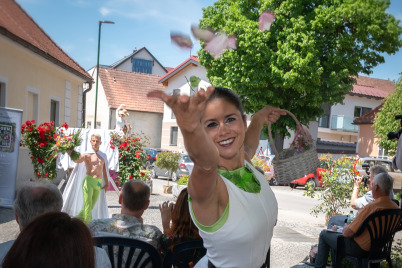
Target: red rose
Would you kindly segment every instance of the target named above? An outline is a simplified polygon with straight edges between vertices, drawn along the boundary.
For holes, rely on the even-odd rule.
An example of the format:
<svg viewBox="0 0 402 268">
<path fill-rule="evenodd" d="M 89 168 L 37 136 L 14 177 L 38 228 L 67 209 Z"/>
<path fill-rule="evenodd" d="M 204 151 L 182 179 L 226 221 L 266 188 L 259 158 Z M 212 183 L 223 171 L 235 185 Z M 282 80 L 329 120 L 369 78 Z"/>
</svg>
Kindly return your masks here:
<svg viewBox="0 0 402 268">
<path fill-rule="evenodd" d="M 68 125 L 65 121 L 62 125 L 62 127 L 63 127 L 67 130 L 69 126 Z"/>
<path fill-rule="evenodd" d="M 130 148 L 128 147 L 127 146 L 126 151 L 129 151 Z"/>
<path fill-rule="evenodd" d="M 24 124 L 23 124 L 21 125 L 21 129 L 23 129 L 27 126 Z"/>
<path fill-rule="evenodd" d="M 140 173 L 142 177 L 146 176 L 144 175 L 146 174 L 142 172 Z"/>
<path fill-rule="evenodd" d="M 129 177 L 129 181 L 130 180 L 134 177 L 131 175 L 127 176 Z"/>
<path fill-rule="evenodd" d="M 53 134 L 53 137 L 56 138 L 57 138 L 57 134 Z"/>
<path fill-rule="evenodd" d="M 140 154 L 140 151 L 136 151 L 136 154 Z"/>
<path fill-rule="evenodd" d="M 115 146 L 111 145 L 110 147 L 113 151 L 115 148 Z"/>
<path fill-rule="evenodd" d="M 39 146 L 41 147 L 45 147 L 46 146 L 44 141 L 43 143 L 41 142 Z"/>
<path fill-rule="evenodd" d="M 31 132 L 32 132 L 33 129 L 32 128 L 28 128 L 28 131 Z"/>
<path fill-rule="evenodd" d="M 31 123 L 30 121 L 26 121 L 25 123 L 28 127 L 29 125 L 30 127 Z"/>
<path fill-rule="evenodd" d="M 148 161 L 149 159 L 150 161 L 151 157 L 148 153 L 147 158 Z"/>
<path fill-rule="evenodd" d="M 40 176 L 40 173 L 38 172 L 35 173 L 39 176 Z"/>
<path fill-rule="evenodd" d="M 37 160 L 39 164 L 40 162 L 40 164 L 44 163 L 44 160 L 38 157 Z"/>
<path fill-rule="evenodd" d="M 136 140 L 139 141 L 140 141 L 140 138 L 137 137 Z"/>
<path fill-rule="evenodd" d="M 39 144 L 35 142 L 34 145 L 37 146 Z"/>
<path fill-rule="evenodd" d="M 140 155 L 138 154 L 136 154 L 136 158 L 140 158 Z"/>
<path fill-rule="evenodd" d="M 32 156 L 29 158 L 33 159 L 35 157 Z"/>
<path fill-rule="evenodd" d="M 46 175 L 44 176 L 49 177 L 49 174 L 47 173 L 44 174 Z"/>
<path fill-rule="evenodd" d="M 31 120 L 31 123 L 34 124 L 35 122 L 35 120 Z"/>
</svg>

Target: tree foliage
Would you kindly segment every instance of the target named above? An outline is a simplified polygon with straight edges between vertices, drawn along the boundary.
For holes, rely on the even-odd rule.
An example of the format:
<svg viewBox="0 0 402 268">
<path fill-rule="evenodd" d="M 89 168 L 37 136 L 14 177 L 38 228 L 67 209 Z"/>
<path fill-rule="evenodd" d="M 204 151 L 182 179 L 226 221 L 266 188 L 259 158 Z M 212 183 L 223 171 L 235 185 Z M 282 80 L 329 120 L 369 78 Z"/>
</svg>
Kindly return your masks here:
<svg viewBox="0 0 402 268">
<path fill-rule="evenodd" d="M 401 129 L 400 120 L 395 120 L 395 115 L 399 115 L 402 114 L 402 80 L 400 79 L 394 92 L 386 97 L 385 101 L 382 107 L 376 115 L 374 123 L 374 133 L 380 139 L 376 142 L 383 148 L 386 149 L 391 156 L 396 153 L 397 144 L 397 140 L 388 140 L 387 136 L 388 132 L 395 132 Z"/>
<path fill-rule="evenodd" d="M 161 151 L 157 156 L 155 163 L 156 166 L 162 169 L 167 169 L 169 172 L 168 184 L 169 186 L 169 181 L 171 177 L 173 172 L 176 172 L 179 167 L 179 160 L 181 156 L 180 153 L 168 151 Z"/>
<path fill-rule="evenodd" d="M 342 102 L 345 94 L 352 90 L 352 86 L 358 73 L 370 74 L 373 67 L 384 62 L 383 53 L 395 53 L 402 44 L 398 37 L 402 32 L 402 28 L 398 26 L 399 21 L 385 11 L 390 4 L 389 0 L 240 0 L 218 0 L 214 5 L 204 9 L 200 27 L 204 28 L 209 27 L 216 31 L 225 31 L 228 35 L 236 34 L 238 48 L 227 52 L 215 60 L 204 50 L 199 51 L 200 63 L 207 68 L 207 75 L 211 83 L 216 86 L 224 86 L 232 89 L 242 97 L 245 111 L 252 114 L 268 104 L 290 110 L 303 124 L 323 114 L 321 104 L 334 104 Z M 258 17 L 265 9 L 275 12 L 275 19 L 269 31 L 262 32 L 258 30 Z M 273 125 L 273 130 L 282 135 L 287 135 L 286 124 L 295 130 L 295 122 L 287 116 Z"/>
</svg>

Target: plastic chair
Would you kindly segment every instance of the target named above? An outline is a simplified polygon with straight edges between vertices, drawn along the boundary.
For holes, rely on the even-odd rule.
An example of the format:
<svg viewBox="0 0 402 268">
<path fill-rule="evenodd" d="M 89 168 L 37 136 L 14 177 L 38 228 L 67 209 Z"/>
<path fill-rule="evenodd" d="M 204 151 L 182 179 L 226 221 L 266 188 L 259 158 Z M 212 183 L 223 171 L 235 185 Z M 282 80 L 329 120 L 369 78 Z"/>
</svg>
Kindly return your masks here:
<svg viewBox="0 0 402 268">
<path fill-rule="evenodd" d="M 157 250 L 150 244 L 146 242 L 137 239 L 121 237 L 112 236 L 110 237 L 96 237 L 94 238 L 96 246 L 104 248 L 108 254 L 113 268 L 132 267 L 136 268 L 155 267 L 161 267 L 161 258 Z M 117 257 L 117 266 L 115 261 L 115 257 Z M 135 265 L 131 265 L 133 261 Z"/>
<path fill-rule="evenodd" d="M 203 245 L 203 242 L 200 238 L 195 240 L 190 240 L 181 242 L 174 246 L 173 251 L 168 251 L 166 255 L 163 260 L 163 268 L 171 268 L 172 266 L 180 268 L 189 268 L 191 262 L 194 266 L 206 253 L 206 250 Z"/>
<path fill-rule="evenodd" d="M 373 213 L 366 217 L 362 224 L 354 236 L 354 237 L 358 237 L 366 230 L 368 230 L 370 236 L 371 242 L 370 250 L 367 256 L 363 257 L 352 256 L 343 250 L 344 238 L 342 235 L 337 238 L 337 250 L 335 262 L 336 262 L 335 267 L 339 267 L 345 257 L 355 262 L 357 262 L 359 268 L 366 267 L 370 264 L 375 264 L 375 267 L 379 267 L 379 264 L 382 260 L 386 260 L 391 268 L 392 268 L 391 253 L 391 249 L 394 236 L 401 223 L 402 215 L 402 210 L 398 209 L 388 209 Z M 365 265 L 363 267 L 363 261 Z"/>
</svg>

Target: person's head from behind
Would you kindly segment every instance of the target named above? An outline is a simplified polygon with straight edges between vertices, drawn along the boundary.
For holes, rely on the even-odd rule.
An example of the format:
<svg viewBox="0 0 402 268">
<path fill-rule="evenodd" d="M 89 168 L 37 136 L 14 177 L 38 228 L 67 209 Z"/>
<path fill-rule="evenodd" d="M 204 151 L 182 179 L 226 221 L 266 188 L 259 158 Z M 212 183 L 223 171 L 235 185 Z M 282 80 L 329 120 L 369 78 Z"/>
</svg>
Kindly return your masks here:
<svg viewBox="0 0 402 268">
<path fill-rule="evenodd" d="M 92 147 L 92 148 L 95 152 L 99 151 L 100 145 L 102 144 L 101 140 L 101 136 L 98 134 L 93 134 L 92 133 L 90 142 Z"/>
<path fill-rule="evenodd" d="M 67 214 L 62 212 L 49 212 L 37 217 L 24 228 L 14 243 L 4 260 L 3 264 L 3 268 L 15 268 L 13 267 L 25 268 L 32 267 L 51 268 L 55 267 L 60 268 L 80 268 L 95 267 L 94 245 L 91 234 L 86 225 L 80 219 L 72 218 Z"/>
<path fill-rule="evenodd" d="M 192 220 L 189 212 L 188 197 L 188 192 L 186 187 L 180 193 L 177 199 L 171 214 L 172 226 L 171 231 L 172 229 L 172 235 L 173 239 L 171 247 L 182 241 L 191 239 L 195 239 L 200 238 L 198 231 L 198 229 L 195 225 Z"/>
<path fill-rule="evenodd" d="M 372 190 L 373 196 L 375 199 L 382 196 L 387 196 L 389 197 L 391 192 L 393 188 L 393 179 L 388 173 L 384 172 L 380 173 L 375 176 L 372 185 Z"/>
<path fill-rule="evenodd" d="M 47 212 L 60 212 L 62 208 L 63 202 L 62 195 L 56 185 L 49 183 L 28 183 L 19 188 L 16 195 L 16 198 L 13 205 L 17 222 L 22 230 L 31 221 L 38 216 L 43 214 Z"/>
<path fill-rule="evenodd" d="M 387 173 L 387 171 L 385 167 L 379 165 L 375 165 L 370 167 L 369 184 L 369 188 L 371 189 L 374 177 L 378 174 L 383 173 Z"/>
<path fill-rule="evenodd" d="M 241 102 L 237 95 L 234 92 L 226 88 L 216 87 L 207 100 L 204 114 L 202 115 L 201 122 L 205 129 L 208 135 L 212 140 L 219 151 L 220 156 L 224 158 L 231 158 L 236 153 L 238 153 L 243 144 L 247 127 L 246 117 L 244 114 Z"/>
<path fill-rule="evenodd" d="M 133 212 L 142 213 L 148 208 L 150 201 L 150 188 L 143 181 L 139 180 L 130 180 L 124 184 L 122 192 L 119 198 L 119 202 L 122 206 L 122 212 L 126 213 L 127 212 Z"/>
</svg>

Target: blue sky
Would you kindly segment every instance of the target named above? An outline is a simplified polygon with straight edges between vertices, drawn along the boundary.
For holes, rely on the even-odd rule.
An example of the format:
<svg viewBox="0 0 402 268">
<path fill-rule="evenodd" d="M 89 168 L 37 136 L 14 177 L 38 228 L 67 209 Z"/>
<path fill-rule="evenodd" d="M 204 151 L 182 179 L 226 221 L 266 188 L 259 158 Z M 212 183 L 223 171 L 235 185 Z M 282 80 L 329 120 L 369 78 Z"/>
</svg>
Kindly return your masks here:
<svg viewBox="0 0 402 268">
<path fill-rule="evenodd" d="M 115 21 L 115 24 L 102 24 L 100 56 L 100 64 L 109 65 L 130 54 L 136 48 L 146 47 L 158 60 L 161 64 L 167 67 L 175 67 L 190 56 L 189 51 L 182 50 L 170 42 L 170 31 L 177 31 L 190 34 L 190 26 L 198 23 L 202 15 L 202 8 L 210 5 L 216 0 L 16 0 L 25 10 L 59 46 L 86 70 L 96 65 L 98 37 L 98 21 L 103 20 Z M 385 55 L 385 62 L 374 69 L 370 77 L 384 79 L 397 80 L 402 69 L 402 50 L 393 55 Z M 388 11 L 398 19 L 402 21 L 402 0 L 391 0 L 391 5 Z M 196 42 L 191 54 L 196 55 L 196 51 L 200 48 L 199 43 Z"/>
</svg>

